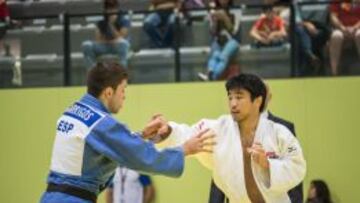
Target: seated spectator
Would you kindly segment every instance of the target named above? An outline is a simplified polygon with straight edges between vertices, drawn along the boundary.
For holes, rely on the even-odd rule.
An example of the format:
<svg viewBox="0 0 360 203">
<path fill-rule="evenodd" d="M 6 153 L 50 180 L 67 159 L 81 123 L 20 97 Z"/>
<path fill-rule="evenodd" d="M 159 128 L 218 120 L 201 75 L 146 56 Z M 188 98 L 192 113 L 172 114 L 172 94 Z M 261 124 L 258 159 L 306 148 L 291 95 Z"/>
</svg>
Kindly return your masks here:
<svg viewBox="0 0 360 203">
<path fill-rule="evenodd" d="M 296 53 L 295 59 L 296 63 L 295 72 L 296 75 L 301 76 L 319 74 L 323 65 L 321 59 L 323 59 L 322 51 L 329 37 L 328 17 L 328 13 L 326 9 L 322 11 L 313 11 L 307 14 L 303 12 L 302 7 L 299 5 L 298 0 L 289 1 L 289 0 L 272 0 L 264 2 L 271 2 L 276 5 L 276 9 L 279 13 L 280 16 L 284 21 L 285 26 L 289 33 L 292 31 L 290 27 L 290 15 L 289 2 L 294 6 L 295 17 L 295 21 L 294 32 L 295 39 L 294 45 Z M 322 1 L 320 0 L 313 0 L 316 1 Z"/>
<path fill-rule="evenodd" d="M 149 8 L 155 12 L 151 13 L 145 18 L 143 28 L 147 34 L 150 38 L 154 46 L 160 48 L 173 46 L 173 35 L 175 23 L 175 14 L 173 10 L 179 6 L 179 0 L 151 0 L 151 8 Z"/>
<path fill-rule="evenodd" d="M 263 2 L 266 4 L 270 5 L 277 4 L 286 4 L 291 3 L 292 0 L 264 0 Z"/>
<path fill-rule="evenodd" d="M 208 71 L 207 74 L 201 73 L 198 74 L 199 78 L 203 80 L 217 80 L 221 79 L 223 75 L 227 68 L 231 65 L 230 63 L 234 58 L 239 48 L 239 43 L 236 38 L 238 30 L 239 24 L 238 10 L 236 14 L 230 13 L 230 8 L 233 4 L 233 0 L 215 0 L 214 9 L 210 11 L 209 19 L 210 25 L 210 30 L 212 38 L 212 42 L 210 56 L 208 60 L 207 67 Z"/>
<path fill-rule="evenodd" d="M 202 1 L 204 0 L 183 0 L 182 3 L 185 8 L 185 9 L 189 9 L 204 8 L 205 6 L 204 2 Z"/>
<path fill-rule="evenodd" d="M 264 13 L 255 23 L 252 28 L 250 32 L 250 36 L 255 40 L 255 45 L 258 47 L 275 46 L 279 46 L 283 44 L 287 35 L 285 28 L 283 19 L 279 16 L 277 15 L 272 6 L 266 6 L 263 11 Z"/>
<path fill-rule="evenodd" d="M 189 11 L 193 10 L 194 9 L 198 9 L 205 8 L 205 2 L 204 4 L 203 0 L 182 0 L 181 2 L 181 6 L 182 12 L 187 23 L 185 24 L 190 25 L 191 25 L 193 20 L 197 19 L 202 20 L 204 19 L 202 17 L 198 18 L 196 18 L 192 17 Z"/>
<path fill-rule="evenodd" d="M 297 45 L 298 49 L 298 75 L 308 75 L 319 74 L 322 69 L 323 71 L 324 61 L 324 55 L 323 51 L 326 44 L 330 36 L 329 17 L 329 13 L 326 5 L 323 10 L 319 10 L 305 11 L 302 7 L 297 11 L 301 13 L 302 18 L 301 22 L 297 23 L 295 28 L 295 32 L 297 36 L 298 41 Z"/>
<path fill-rule="evenodd" d="M 96 63 L 99 57 L 106 55 L 115 55 L 119 63 L 125 67 L 127 67 L 127 56 L 130 48 L 130 44 L 127 38 L 130 25 L 130 20 L 125 16 L 123 12 L 119 11 L 117 15 L 105 15 L 103 20 L 99 21 L 97 24 L 97 29 L 95 35 L 96 40 L 94 41 L 88 40 L 83 42 L 82 46 L 83 50 L 84 57 L 86 65 L 89 68 L 93 67 Z M 115 8 L 107 8 L 106 11 L 110 13 L 116 11 L 117 11 L 117 7 Z"/>
<path fill-rule="evenodd" d="M 338 75 L 338 67 L 342 50 L 343 47 L 347 48 L 353 44 L 355 44 L 360 57 L 360 0 L 345 0 L 341 3 L 332 3 L 330 7 L 331 17 L 331 21 L 334 28 L 331 35 L 330 40 L 330 61 L 331 71 L 332 75 Z"/>
<path fill-rule="evenodd" d="M 6 0 L 0 0 L 0 42 L 1 48 L 3 48 L 2 41 L 2 40 L 6 33 L 7 27 L 7 26 L 10 22 L 9 10 L 7 4 L 6 5 Z"/>
<path fill-rule="evenodd" d="M 106 203 L 150 203 L 154 201 L 155 197 L 155 189 L 152 182 L 150 177 L 147 175 L 143 175 L 133 170 L 123 167 L 117 167 L 112 183 L 108 189 L 107 187 L 106 194 Z"/>
<path fill-rule="evenodd" d="M 8 44 L 4 42 L 4 38 L 6 34 L 7 29 L 12 26 L 15 26 L 20 25 L 20 22 L 11 19 L 9 9 L 7 5 L 6 0 L 0 0 L 0 55 L 3 55 L 7 57 L 11 57 L 14 58 L 13 75 L 12 81 L 11 81 L 13 85 L 17 86 L 21 86 L 22 84 L 22 76 L 20 54 L 21 50 L 20 49 L 20 45 L 19 40 L 8 40 Z"/>
<path fill-rule="evenodd" d="M 322 180 L 312 180 L 310 186 L 308 193 L 308 197 L 306 201 L 306 203 L 332 203 L 333 201 L 331 199 L 330 191 L 326 183 Z"/>
</svg>

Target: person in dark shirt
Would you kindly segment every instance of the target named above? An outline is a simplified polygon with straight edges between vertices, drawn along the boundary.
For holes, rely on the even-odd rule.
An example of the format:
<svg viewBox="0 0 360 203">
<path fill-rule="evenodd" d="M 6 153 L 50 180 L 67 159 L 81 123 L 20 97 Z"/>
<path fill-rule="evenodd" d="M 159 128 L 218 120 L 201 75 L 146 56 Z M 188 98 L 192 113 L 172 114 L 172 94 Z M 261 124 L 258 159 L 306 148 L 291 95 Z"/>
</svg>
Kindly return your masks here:
<svg viewBox="0 0 360 203">
<path fill-rule="evenodd" d="M 113 13 L 118 12 L 115 14 L 105 15 L 103 20 L 99 21 L 97 24 L 97 29 L 95 35 L 95 41 L 91 40 L 87 40 L 83 42 L 82 47 L 84 56 L 85 64 L 87 68 L 91 68 L 95 66 L 96 62 L 102 57 L 106 55 L 111 55 L 115 57 L 117 62 L 121 64 L 123 67 L 128 68 L 127 59 L 130 48 L 130 43 L 128 39 L 128 35 L 129 29 L 131 25 L 130 19 L 125 15 L 125 13 L 118 9 L 118 4 L 110 2 L 105 2 L 105 8 L 107 13 Z"/>
</svg>

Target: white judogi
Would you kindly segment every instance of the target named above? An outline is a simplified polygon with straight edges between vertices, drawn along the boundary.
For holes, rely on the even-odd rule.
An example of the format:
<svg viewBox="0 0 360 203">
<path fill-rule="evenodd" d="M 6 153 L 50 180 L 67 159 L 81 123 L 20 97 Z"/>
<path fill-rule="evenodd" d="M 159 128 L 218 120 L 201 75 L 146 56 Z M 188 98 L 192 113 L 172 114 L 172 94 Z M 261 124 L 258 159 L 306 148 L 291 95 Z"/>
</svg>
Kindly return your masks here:
<svg viewBox="0 0 360 203">
<path fill-rule="evenodd" d="M 118 167 L 116 170 L 115 175 L 113 181 L 113 202 L 116 203 L 142 203 L 143 201 L 143 191 L 144 189 L 142 184 L 139 179 L 141 175 L 137 172 L 128 168 Z"/>
<path fill-rule="evenodd" d="M 172 128 L 172 132 L 166 141 L 166 145 L 178 145 L 182 144 L 201 129 L 210 128 L 216 132 L 215 140 L 217 144 L 214 146 L 212 154 L 206 153 L 201 153 L 196 156 L 203 165 L 212 171 L 213 178 L 216 184 L 226 195 L 230 199 L 230 203 L 249 203 L 251 202 L 247 195 L 243 167 L 243 154 L 238 124 L 233 119 L 231 115 L 224 115 L 215 120 L 204 119 L 192 126 L 184 124 L 178 124 L 174 122 L 169 123 Z M 306 168 L 306 163 L 303 156 L 301 148 L 297 140 L 286 127 L 273 122 L 262 116 L 261 115 L 255 134 L 254 142 L 261 143 L 269 158 L 270 168 L 270 173 L 266 173 L 259 165 L 252 161 L 252 172 L 258 187 L 266 202 L 269 203 L 290 203 L 287 191 L 301 182 L 305 176 Z"/>
</svg>

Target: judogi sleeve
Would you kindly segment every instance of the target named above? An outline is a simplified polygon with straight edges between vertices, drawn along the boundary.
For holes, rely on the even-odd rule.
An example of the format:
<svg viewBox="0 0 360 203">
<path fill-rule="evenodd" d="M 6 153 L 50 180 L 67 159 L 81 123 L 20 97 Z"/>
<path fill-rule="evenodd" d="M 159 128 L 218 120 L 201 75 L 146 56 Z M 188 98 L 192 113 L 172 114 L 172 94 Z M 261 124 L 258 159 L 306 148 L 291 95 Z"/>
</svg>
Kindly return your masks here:
<svg viewBox="0 0 360 203">
<path fill-rule="evenodd" d="M 159 151 L 155 147 L 153 143 L 145 141 L 136 134 L 131 133 L 123 124 L 117 122 L 113 119 L 109 117 L 105 117 L 94 127 L 86 138 L 86 142 L 95 150 L 109 158 L 116 161 L 119 165 L 127 167 L 134 170 L 145 172 L 165 175 L 175 177 L 179 177 L 182 173 L 184 166 L 184 155 L 181 147 L 169 148 Z"/>
<path fill-rule="evenodd" d="M 288 129 L 281 125 L 276 125 L 276 135 L 278 139 L 278 146 L 280 150 L 279 154 L 277 158 L 269 158 L 270 168 L 270 176 L 269 189 L 275 191 L 281 192 L 285 192 L 296 186 L 298 184 L 303 180 L 306 172 L 306 163 L 302 151 L 301 147 L 297 139 L 291 133 Z"/>
<path fill-rule="evenodd" d="M 170 127 L 171 125 L 172 131 L 168 138 L 166 139 L 165 144 L 167 146 L 178 146 L 183 144 L 193 136 L 194 136 L 200 131 L 208 128 L 215 131 L 216 133 L 216 120 L 203 119 L 191 126 L 186 124 L 179 124 L 175 122 L 169 122 Z M 206 153 L 202 152 L 195 155 L 195 156 L 200 162 L 203 165 L 207 168 L 211 170 L 213 167 L 212 153 Z"/>
</svg>

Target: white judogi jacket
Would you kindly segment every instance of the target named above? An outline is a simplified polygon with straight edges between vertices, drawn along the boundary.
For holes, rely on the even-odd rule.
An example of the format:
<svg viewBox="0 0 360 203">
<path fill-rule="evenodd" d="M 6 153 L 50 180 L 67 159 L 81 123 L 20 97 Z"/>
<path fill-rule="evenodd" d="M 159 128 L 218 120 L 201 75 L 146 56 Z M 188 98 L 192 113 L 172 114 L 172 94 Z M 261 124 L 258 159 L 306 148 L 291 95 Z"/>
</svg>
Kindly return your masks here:
<svg viewBox="0 0 360 203">
<path fill-rule="evenodd" d="M 231 115 L 224 115 L 215 120 L 203 119 L 194 125 L 190 126 L 173 122 L 169 123 L 172 128 L 172 132 L 166 141 L 167 145 L 178 145 L 182 144 L 197 132 L 203 129 L 210 128 L 216 132 L 215 138 L 216 144 L 213 149 L 213 153 L 201 153 L 196 156 L 203 165 L 212 171 L 213 178 L 216 184 L 226 195 L 230 199 L 230 203 L 252 203 L 247 195 L 243 167 L 243 153 L 238 124 L 233 119 Z M 298 141 L 287 128 L 279 124 L 273 122 L 261 115 L 255 134 L 254 142 L 261 143 L 269 158 L 270 168 L 270 172 L 266 173 L 259 165 L 252 161 L 252 171 L 258 187 L 264 198 L 267 203 L 290 203 L 287 191 L 301 182 L 305 175 L 306 169 L 306 165 L 301 148 Z"/>
<path fill-rule="evenodd" d="M 141 174 L 140 174 L 136 171 L 126 168 L 122 167 L 122 168 L 118 167 L 116 170 L 115 175 L 113 179 L 113 203 L 142 203 L 143 201 L 143 196 L 144 186 L 142 182 L 140 180 Z"/>
</svg>

